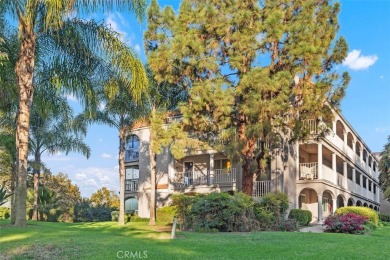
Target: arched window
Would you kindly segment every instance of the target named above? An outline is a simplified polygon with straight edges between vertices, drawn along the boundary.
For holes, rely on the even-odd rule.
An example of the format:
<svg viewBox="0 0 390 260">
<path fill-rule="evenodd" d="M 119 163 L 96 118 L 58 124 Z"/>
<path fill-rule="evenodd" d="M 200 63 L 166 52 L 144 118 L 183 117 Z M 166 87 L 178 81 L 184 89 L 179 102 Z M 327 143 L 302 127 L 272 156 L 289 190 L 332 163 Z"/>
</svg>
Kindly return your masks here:
<svg viewBox="0 0 390 260">
<path fill-rule="evenodd" d="M 344 134 L 345 130 L 343 125 L 339 119 L 336 123 L 336 135 L 343 140 L 344 140 Z"/>
<path fill-rule="evenodd" d="M 356 142 L 355 152 L 360 158 L 361 154 L 361 146 L 359 142 Z"/>
<path fill-rule="evenodd" d="M 137 135 L 129 135 L 126 141 L 126 148 L 125 161 L 135 161 L 139 159 L 139 155 L 140 141 Z"/>
<path fill-rule="evenodd" d="M 352 150 L 353 148 L 353 137 L 351 133 L 349 132 L 347 136 L 347 144 Z"/>
</svg>

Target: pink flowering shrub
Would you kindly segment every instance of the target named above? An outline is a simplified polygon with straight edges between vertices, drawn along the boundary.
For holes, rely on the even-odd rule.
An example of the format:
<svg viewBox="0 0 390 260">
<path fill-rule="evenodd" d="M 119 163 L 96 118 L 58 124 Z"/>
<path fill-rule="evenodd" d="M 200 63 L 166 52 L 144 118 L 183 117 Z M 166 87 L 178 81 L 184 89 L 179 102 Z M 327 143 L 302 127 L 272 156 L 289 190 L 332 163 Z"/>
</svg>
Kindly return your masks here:
<svg viewBox="0 0 390 260">
<path fill-rule="evenodd" d="M 324 223 L 324 224 L 329 232 L 340 233 L 349 233 L 354 234 L 359 233 L 363 233 L 365 228 L 364 229 L 364 224 L 368 222 L 368 217 L 354 214 L 355 213 L 346 213 L 348 214 L 332 216 L 327 217 Z"/>
</svg>

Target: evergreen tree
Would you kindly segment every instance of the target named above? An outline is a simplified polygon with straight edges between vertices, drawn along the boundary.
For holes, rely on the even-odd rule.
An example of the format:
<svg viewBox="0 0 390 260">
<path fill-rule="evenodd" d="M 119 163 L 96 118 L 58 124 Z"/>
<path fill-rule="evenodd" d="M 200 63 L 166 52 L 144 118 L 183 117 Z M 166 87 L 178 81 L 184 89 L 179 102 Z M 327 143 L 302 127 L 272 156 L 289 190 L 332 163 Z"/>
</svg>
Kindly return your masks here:
<svg viewBox="0 0 390 260">
<path fill-rule="evenodd" d="M 380 185 L 381 188 L 384 194 L 384 197 L 390 201 L 390 137 L 389 135 L 388 140 L 388 141 L 380 155 L 379 169 L 380 173 L 379 177 Z"/>
<path fill-rule="evenodd" d="M 348 74 L 344 73 L 340 76 L 333 66 L 342 62 L 347 53 L 347 42 L 341 37 L 336 40 L 340 4 L 322 0 L 304 0 L 243 1 L 183 0 L 177 16 L 171 7 L 160 9 L 156 0 L 152 0 L 148 13 L 148 29 L 145 34 L 145 42 L 149 65 L 157 81 L 173 83 L 181 87 L 188 95 L 187 102 L 180 106 L 185 127 L 192 130 L 197 137 L 234 160 L 242 162 L 243 184 L 243 191 L 248 194 L 252 194 L 253 182 L 259 174 L 265 171 L 267 160 L 275 147 L 280 147 L 292 141 L 306 138 L 309 134 L 305 122 L 313 120 L 330 125 L 332 117 L 332 109 L 337 109 L 343 96 L 349 80 Z M 325 128 L 318 134 L 324 134 Z"/>
</svg>

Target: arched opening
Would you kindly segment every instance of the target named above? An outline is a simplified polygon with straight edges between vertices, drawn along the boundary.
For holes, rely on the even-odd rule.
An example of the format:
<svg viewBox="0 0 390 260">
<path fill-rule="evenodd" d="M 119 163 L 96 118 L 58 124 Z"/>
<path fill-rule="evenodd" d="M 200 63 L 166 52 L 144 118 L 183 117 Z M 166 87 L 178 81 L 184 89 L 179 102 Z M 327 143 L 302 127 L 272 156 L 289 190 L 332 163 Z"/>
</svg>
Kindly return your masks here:
<svg viewBox="0 0 390 260">
<path fill-rule="evenodd" d="M 364 202 L 363 207 L 368 207 L 368 205 L 369 204 L 365 203 Z"/>
<path fill-rule="evenodd" d="M 325 218 L 332 214 L 333 212 L 333 205 L 332 201 L 333 197 L 331 193 L 328 191 L 324 191 L 322 197 L 322 208 L 323 218 Z"/>
<path fill-rule="evenodd" d="M 348 201 L 347 206 L 354 206 L 355 204 L 353 199 L 351 198 L 349 198 Z"/>
<path fill-rule="evenodd" d="M 373 207 L 370 203 L 369 208 L 373 209 Z"/>
<path fill-rule="evenodd" d="M 134 197 L 130 197 L 125 200 L 125 213 L 137 213 L 138 211 L 138 200 Z"/>
<path fill-rule="evenodd" d="M 339 119 L 336 123 L 336 135 L 342 140 L 344 140 L 344 135 L 345 129 L 343 125 Z"/>
<path fill-rule="evenodd" d="M 375 160 L 373 163 L 373 170 L 376 171 L 376 166 L 377 168 Z"/>
<path fill-rule="evenodd" d="M 137 135 L 131 135 L 127 137 L 126 144 L 126 148 L 125 161 L 127 162 L 131 161 L 135 161 L 139 160 L 139 155 L 140 141 Z"/>
<path fill-rule="evenodd" d="M 356 203 L 356 206 L 362 206 L 362 203 L 359 199 Z"/>
<path fill-rule="evenodd" d="M 375 205 L 374 207 L 374 210 L 377 211 L 378 211 L 378 209 Z"/>
<path fill-rule="evenodd" d="M 349 132 L 348 131 L 347 138 L 347 144 L 352 150 L 353 148 L 353 137 L 351 133 Z"/>
<path fill-rule="evenodd" d="M 338 195 L 337 198 L 337 208 L 345 207 L 344 206 L 344 199 L 342 195 Z"/>
<path fill-rule="evenodd" d="M 369 167 L 372 167 L 372 157 L 370 156 L 369 155 L 368 162 Z"/>
<path fill-rule="evenodd" d="M 355 150 L 356 156 L 357 154 L 360 158 L 361 154 L 361 144 L 358 142 L 356 142 Z"/>
<path fill-rule="evenodd" d="M 318 219 L 318 199 L 317 192 L 314 190 L 309 188 L 305 188 L 300 192 L 298 200 L 298 205 L 299 209 L 302 209 L 311 211 L 312 215 L 312 219 Z"/>
</svg>

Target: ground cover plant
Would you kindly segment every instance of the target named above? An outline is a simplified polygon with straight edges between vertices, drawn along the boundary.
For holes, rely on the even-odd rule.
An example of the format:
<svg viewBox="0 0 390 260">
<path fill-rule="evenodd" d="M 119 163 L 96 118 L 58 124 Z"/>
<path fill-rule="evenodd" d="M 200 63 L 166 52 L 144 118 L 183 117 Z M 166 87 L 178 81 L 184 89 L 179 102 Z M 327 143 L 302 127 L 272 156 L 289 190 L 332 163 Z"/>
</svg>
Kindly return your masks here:
<svg viewBox="0 0 390 260">
<path fill-rule="evenodd" d="M 390 227 L 379 227 L 374 231 L 364 236 L 353 236 L 346 234 L 324 233 L 276 232 L 207 233 L 187 232 L 178 231 L 177 239 L 171 240 L 169 230 L 161 226 L 151 227 L 144 223 L 131 222 L 122 227 L 113 222 L 73 223 L 28 222 L 27 228 L 15 228 L 9 226 L 9 220 L 0 220 L 0 259 L 117 259 L 126 252 L 130 252 L 142 254 L 146 252 L 148 259 L 257 259 L 261 258 L 276 259 L 364 259 L 372 258 L 387 259 L 390 251 Z"/>
</svg>

